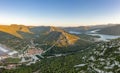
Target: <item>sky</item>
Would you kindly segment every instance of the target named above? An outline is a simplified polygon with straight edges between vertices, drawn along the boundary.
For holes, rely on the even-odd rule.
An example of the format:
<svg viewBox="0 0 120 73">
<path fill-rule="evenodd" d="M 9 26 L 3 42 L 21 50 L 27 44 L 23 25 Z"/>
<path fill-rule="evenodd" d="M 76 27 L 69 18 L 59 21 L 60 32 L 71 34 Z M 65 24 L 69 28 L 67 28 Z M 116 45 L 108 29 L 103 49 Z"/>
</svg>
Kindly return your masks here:
<svg viewBox="0 0 120 73">
<path fill-rule="evenodd" d="M 119 24 L 120 22 L 120 0 L 0 0 L 0 24 L 22 24 L 26 25 L 43 26 L 82 26 L 91 25 L 104 24 L 108 24 L 110 23 L 115 24 Z"/>
</svg>

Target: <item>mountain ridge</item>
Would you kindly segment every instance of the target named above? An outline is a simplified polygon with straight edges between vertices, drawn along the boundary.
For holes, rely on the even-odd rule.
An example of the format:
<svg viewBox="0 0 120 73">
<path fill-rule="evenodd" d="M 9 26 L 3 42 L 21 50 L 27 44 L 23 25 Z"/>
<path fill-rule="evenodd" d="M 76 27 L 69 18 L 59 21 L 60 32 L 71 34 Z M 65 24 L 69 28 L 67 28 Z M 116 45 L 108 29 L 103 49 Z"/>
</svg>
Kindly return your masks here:
<svg viewBox="0 0 120 73">
<path fill-rule="evenodd" d="M 77 36 L 69 33 L 60 28 L 52 26 L 44 27 L 34 27 L 22 25 L 13 24 L 11 25 L 0 25 L 0 31 L 4 33 L 11 34 L 9 35 L 14 36 L 21 39 L 28 40 L 33 39 L 33 38 L 37 40 L 40 38 L 40 41 L 37 42 L 44 41 L 45 38 L 45 42 L 43 43 L 47 43 L 52 44 L 57 42 L 58 43 L 55 45 L 59 46 L 67 46 L 74 45 L 80 38 Z M 56 41 L 59 40 L 58 42 Z M 9 39 L 9 36 L 8 37 Z"/>
<path fill-rule="evenodd" d="M 58 46 L 65 46 L 74 45 L 76 41 L 77 42 L 80 38 L 79 37 L 68 33 L 62 29 L 52 26 L 49 26 L 47 31 L 43 32 L 46 34 L 44 34 L 46 38 L 47 35 L 47 37 L 46 41 L 48 42 L 52 41 L 56 42 L 55 41 L 59 40 L 57 43 Z"/>
<path fill-rule="evenodd" d="M 0 31 L 3 32 L 10 34 L 19 38 L 23 39 L 22 35 L 18 33 L 21 32 L 33 34 L 32 33 L 29 29 L 31 29 L 27 26 L 21 25 L 11 24 L 13 25 L 0 25 Z"/>
</svg>

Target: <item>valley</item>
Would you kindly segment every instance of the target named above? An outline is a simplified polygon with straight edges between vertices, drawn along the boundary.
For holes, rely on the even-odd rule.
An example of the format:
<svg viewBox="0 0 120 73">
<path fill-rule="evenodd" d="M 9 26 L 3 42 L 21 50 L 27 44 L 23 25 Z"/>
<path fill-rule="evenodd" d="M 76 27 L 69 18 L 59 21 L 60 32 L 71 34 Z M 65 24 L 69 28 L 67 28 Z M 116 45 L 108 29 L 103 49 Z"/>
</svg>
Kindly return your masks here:
<svg viewBox="0 0 120 73">
<path fill-rule="evenodd" d="M 0 40 L 0 66 L 0 71 L 3 73 L 17 73 L 15 72 L 22 73 L 22 72 L 29 73 L 63 73 L 61 72 L 68 73 L 117 73 L 120 71 L 119 68 L 119 54 L 120 42 L 119 35 L 111 35 L 99 33 L 99 31 L 100 31 L 106 28 L 104 28 L 98 27 L 100 28 L 91 27 L 90 29 L 88 28 L 83 31 L 80 31 L 84 29 L 83 28 L 79 31 L 74 31 L 70 29 L 64 30 L 67 28 L 60 28 L 51 26 L 43 27 L 44 26 L 35 27 L 31 26 L 30 28 L 26 28 L 30 26 L 18 25 L 14 25 L 10 26 L 3 26 L 1 27 L 7 28 L 7 27 L 11 28 L 15 26 L 16 27 L 24 28 L 26 29 L 24 31 L 20 29 L 15 30 L 9 33 L 12 30 L 9 30 L 9 32 L 1 30 L 0 34 L 1 35 Z M 22 38 L 16 35 L 16 33 L 20 35 Z M 4 37 L 1 36 L 5 35 L 4 36 Z M 16 32 L 15 34 L 14 31 Z"/>
<path fill-rule="evenodd" d="M 0 0 L 0 73 L 120 73 L 120 0 Z"/>
</svg>

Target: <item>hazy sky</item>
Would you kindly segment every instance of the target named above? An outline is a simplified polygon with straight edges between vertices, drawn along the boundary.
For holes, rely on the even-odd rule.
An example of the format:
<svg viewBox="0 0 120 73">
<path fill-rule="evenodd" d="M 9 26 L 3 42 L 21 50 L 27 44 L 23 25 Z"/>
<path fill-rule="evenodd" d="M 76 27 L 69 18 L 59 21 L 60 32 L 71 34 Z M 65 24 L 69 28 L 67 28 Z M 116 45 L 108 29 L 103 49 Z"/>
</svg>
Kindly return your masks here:
<svg viewBox="0 0 120 73">
<path fill-rule="evenodd" d="M 35 25 L 47 25 L 64 26 L 72 26 L 89 25 L 101 24 L 114 23 L 120 23 L 120 0 L 0 0 L 0 24 L 18 24 Z"/>
</svg>

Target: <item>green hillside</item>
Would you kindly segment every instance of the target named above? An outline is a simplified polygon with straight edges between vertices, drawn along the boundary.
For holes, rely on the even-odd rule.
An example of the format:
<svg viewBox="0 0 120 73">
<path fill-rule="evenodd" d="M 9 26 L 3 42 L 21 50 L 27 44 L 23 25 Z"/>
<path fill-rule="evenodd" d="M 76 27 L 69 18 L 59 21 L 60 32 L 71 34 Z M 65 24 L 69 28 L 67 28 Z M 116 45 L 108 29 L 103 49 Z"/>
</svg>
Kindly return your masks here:
<svg viewBox="0 0 120 73">
<path fill-rule="evenodd" d="M 15 73 L 16 72 L 23 73 L 19 71 L 22 71 L 27 73 L 31 72 L 30 73 L 34 72 L 43 73 L 64 73 L 62 72 L 67 73 L 118 73 L 120 72 L 119 68 L 120 62 L 119 56 L 120 58 L 120 39 L 115 39 L 117 40 L 112 40 L 109 42 L 100 42 L 92 45 L 86 49 L 81 51 L 69 54 L 65 56 L 64 55 L 60 57 L 47 58 L 42 60 L 42 61 L 36 63 L 36 64 L 29 66 L 25 67 L 27 66 L 22 66 L 15 70 L 4 70 L 3 73 L 11 72 Z"/>
</svg>

